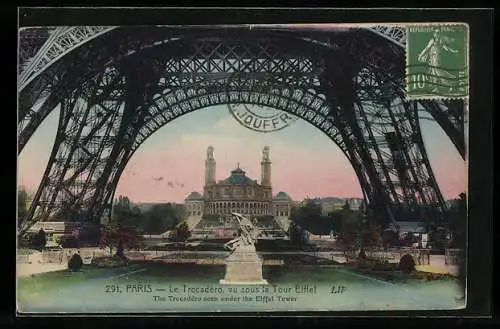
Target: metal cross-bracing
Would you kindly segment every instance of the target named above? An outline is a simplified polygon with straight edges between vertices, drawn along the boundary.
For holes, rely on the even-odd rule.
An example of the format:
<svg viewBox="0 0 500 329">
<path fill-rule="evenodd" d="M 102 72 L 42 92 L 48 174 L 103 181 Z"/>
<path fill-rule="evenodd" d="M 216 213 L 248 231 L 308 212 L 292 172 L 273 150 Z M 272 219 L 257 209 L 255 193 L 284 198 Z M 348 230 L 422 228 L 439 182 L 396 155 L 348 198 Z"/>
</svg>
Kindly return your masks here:
<svg viewBox="0 0 500 329">
<path fill-rule="evenodd" d="M 116 134 L 119 128 L 123 102 L 123 87 L 119 88 L 124 79 L 116 70 L 110 67 L 89 81 L 79 89 L 75 89 L 69 97 L 63 99 L 61 104 L 59 126 L 53 150 L 40 187 L 35 196 L 39 206 L 30 208 L 28 218 L 50 217 L 52 215 L 74 218 L 87 210 L 89 203 L 93 200 L 90 196 L 98 190 L 100 178 L 109 158 L 110 152 L 116 141 Z"/>
<path fill-rule="evenodd" d="M 381 84 L 371 71 L 364 68 L 359 71 L 355 79 L 358 86 L 356 96 L 355 104 L 357 120 L 364 134 L 368 150 L 384 189 L 391 198 L 391 203 L 396 206 L 398 217 L 405 213 L 402 217 L 423 217 L 422 212 L 426 212 L 430 209 L 437 209 L 444 212 L 444 201 L 439 190 L 429 162 L 420 132 L 418 113 L 418 102 L 405 101 L 400 79 L 392 81 L 386 80 Z"/>
<path fill-rule="evenodd" d="M 137 41 L 133 36 L 139 29 L 122 39 L 120 44 L 115 43 L 107 44 L 102 42 L 103 38 L 112 38 L 117 29 L 123 32 L 124 28 L 100 26 L 96 27 L 86 26 L 68 28 L 64 27 L 49 29 L 51 37 L 44 36 L 46 41 L 42 48 L 35 48 L 32 43 L 21 41 L 29 38 L 21 38 L 20 53 L 28 51 L 34 53 L 33 57 L 26 61 L 32 64 L 27 69 L 24 64 L 20 66 L 21 76 L 20 81 L 26 81 L 19 85 L 20 96 L 19 100 L 18 117 L 19 143 L 18 152 L 20 153 L 35 130 L 53 108 L 54 102 L 63 97 L 64 92 L 71 89 L 64 77 L 72 68 L 78 69 L 70 73 L 75 77 L 89 76 L 103 66 L 102 60 L 105 53 L 114 54 L 115 58 L 111 55 L 110 61 L 132 54 L 141 49 L 165 44 L 187 36 L 186 29 L 153 27 L 148 27 L 150 38 L 145 41 Z M 269 27 L 259 26 L 253 30 L 257 33 L 264 34 L 278 31 L 284 35 L 291 35 L 305 42 L 304 46 L 313 48 L 318 47 L 330 49 L 338 46 L 338 34 L 324 28 L 320 29 Z M 426 106 L 425 110 L 430 111 L 452 140 L 463 157 L 465 152 L 463 137 L 463 114 L 454 126 L 447 123 L 455 117 L 451 113 L 463 113 L 463 103 L 458 105 L 458 110 L 449 111 L 443 101 L 433 101 L 434 106 Z M 406 44 L 406 29 L 399 26 L 386 26 L 376 25 L 353 30 L 365 30 L 377 35 L 381 42 L 385 41 L 400 48 Z M 44 35 L 40 29 L 30 29 L 21 30 L 21 35 Z M 169 29 L 169 34 L 158 36 L 158 31 Z M 191 34 L 206 30 L 202 27 L 194 30 Z M 341 28 L 340 31 L 349 31 L 353 28 Z M 82 47 L 92 41 L 94 46 Z M 156 37 L 155 45 L 150 43 Z M 78 85 L 80 81 L 74 81 L 74 85 Z M 84 51 L 76 51 L 79 47 Z"/>
<path fill-rule="evenodd" d="M 159 27 L 137 28 L 115 28 L 78 44 L 43 69 L 38 70 L 20 91 L 19 118 L 19 147 L 20 151 L 46 116 L 56 108 L 60 109 L 60 121 L 52 153 L 42 180 L 20 231 L 25 231 L 32 223 L 57 217 L 96 220 L 110 212 L 117 184 L 124 169 L 136 150 L 157 130 L 184 114 L 212 105 L 239 104 L 253 104 L 278 109 L 307 121 L 330 137 L 339 147 L 351 163 L 360 183 L 366 201 L 378 221 L 417 219 L 432 213 L 439 217 L 446 209 L 430 166 L 420 134 L 417 114 L 419 105 L 431 112 L 441 111 L 443 123 L 457 129 L 457 107 L 448 106 L 446 110 L 432 101 L 420 105 L 404 99 L 404 49 L 397 43 L 366 29 L 345 29 L 322 32 L 314 39 L 314 34 L 289 31 L 208 28 L 190 29 Z"/>
<path fill-rule="evenodd" d="M 406 40 L 407 36 L 406 29 L 400 26 L 388 25 L 378 25 L 374 26 L 371 26 L 367 28 L 386 38 L 403 47 L 406 45 Z"/>
<path fill-rule="evenodd" d="M 43 70 L 72 50 L 94 38 L 113 29 L 113 27 L 88 26 L 82 27 L 60 27 L 53 29 L 45 42 L 33 54 L 34 46 L 25 48 L 32 52 L 31 56 L 24 56 L 26 57 L 21 66 L 19 82 L 18 82 L 20 91 Z M 23 34 L 29 34 L 28 30 Z"/>
<path fill-rule="evenodd" d="M 83 44 L 95 38 L 112 30 L 117 27 L 111 26 L 77 26 L 75 27 L 41 28 L 27 28 L 20 30 L 19 62 L 21 76 L 19 80 L 19 90 L 21 90 L 26 86 L 30 79 L 34 79 L 39 72 L 43 72 L 48 67 L 66 54 Z M 396 26 L 385 26 L 377 25 L 366 27 L 366 28 L 382 36 L 403 47 L 406 42 L 406 29 Z"/>
<path fill-rule="evenodd" d="M 19 50 L 18 57 L 19 69 L 21 73 L 24 69 L 27 62 L 36 55 L 36 54 L 45 43 L 51 34 L 51 30 L 46 28 L 27 28 L 19 30 Z"/>
</svg>

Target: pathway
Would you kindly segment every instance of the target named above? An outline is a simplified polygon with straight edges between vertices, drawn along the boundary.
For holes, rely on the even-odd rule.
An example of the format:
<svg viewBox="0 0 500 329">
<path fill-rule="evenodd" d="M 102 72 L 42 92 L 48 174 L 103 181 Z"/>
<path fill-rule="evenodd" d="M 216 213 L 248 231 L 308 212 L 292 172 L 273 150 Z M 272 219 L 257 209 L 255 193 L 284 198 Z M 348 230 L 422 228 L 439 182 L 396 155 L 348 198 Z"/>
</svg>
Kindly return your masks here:
<svg viewBox="0 0 500 329">
<path fill-rule="evenodd" d="M 419 271 L 434 273 L 445 274 L 450 274 L 456 276 L 458 275 L 459 269 L 457 265 L 449 265 L 445 264 L 445 255 L 430 255 L 430 265 L 420 265 L 415 268 Z"/>
<path fill-rule="evenodd" d="M 42 253 L 38 251 L 32 253 L 29 257 L 29 263 L 16 263 L 16 271 L 17 277 L 23 277 L 32 275 L 37 274 L 62 270 L 67 269 L 67 265 L 64 260 L 61 264 L 47 263 L 42 263 Z"/>
</svg>

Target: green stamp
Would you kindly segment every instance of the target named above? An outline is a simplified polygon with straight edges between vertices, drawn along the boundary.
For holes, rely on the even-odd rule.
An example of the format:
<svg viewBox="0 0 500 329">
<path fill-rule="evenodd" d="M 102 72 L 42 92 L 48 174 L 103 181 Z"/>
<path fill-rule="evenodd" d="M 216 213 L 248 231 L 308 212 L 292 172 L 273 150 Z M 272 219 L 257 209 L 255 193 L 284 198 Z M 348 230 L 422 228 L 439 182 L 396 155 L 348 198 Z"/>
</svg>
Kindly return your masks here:
<svg viewBox="0 0 500 329">
<path fill-rule="evenodd" d="M 413 99 L 436 98 L 464 98 L 468 96 L 469 89 L 468 44 L 468 25 L 420 25 L 407 27 L 407 48 L 406 89 L 408 98 Z"/>
</svg>

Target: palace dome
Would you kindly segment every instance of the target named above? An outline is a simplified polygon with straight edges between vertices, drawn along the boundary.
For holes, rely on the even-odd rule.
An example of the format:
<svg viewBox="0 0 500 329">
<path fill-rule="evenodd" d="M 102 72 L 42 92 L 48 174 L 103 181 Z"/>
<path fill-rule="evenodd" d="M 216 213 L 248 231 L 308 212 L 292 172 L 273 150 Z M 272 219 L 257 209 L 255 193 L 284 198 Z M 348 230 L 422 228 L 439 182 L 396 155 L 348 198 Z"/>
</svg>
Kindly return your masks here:
<svg viewBox="0 0 500 329">
<path fill-rule="evenodd" d="M 256 181 L 254 181 L 248 177 L 246 176 L 246 172 L 240 168 L 239 167 L 231 171 L 231 175 L 220 183 L 230 185 L 251 185 L 256 183 Z"/>
<path fill-rule="evenodd" d="M 200 193 L 196 192 L 192 192 L 186 197 L 185 201 L 200 201 L 204 200 L 204 198 Z"/>
<path fill-rule="evenodd" d="M 286 193 L 282 191 L 275 196 L 274 197 L 273 199 L 277 201 L 292 201 L 291 197 Z"/>
</svg>

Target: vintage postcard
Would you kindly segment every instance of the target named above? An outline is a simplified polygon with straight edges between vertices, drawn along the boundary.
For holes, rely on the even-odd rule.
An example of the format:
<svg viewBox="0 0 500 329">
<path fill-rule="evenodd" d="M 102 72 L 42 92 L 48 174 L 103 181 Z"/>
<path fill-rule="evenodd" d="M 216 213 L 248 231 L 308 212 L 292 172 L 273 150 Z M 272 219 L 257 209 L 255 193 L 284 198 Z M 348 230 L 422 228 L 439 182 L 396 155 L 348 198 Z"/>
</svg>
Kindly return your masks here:
<svg viewBox="0 0 500 329">
<path fill-rule="evenodd" d="M 395 23 L 178 26 L 81 26 L 23 27 L 19 29 L 18 84 L 18 160 L 17 309 L 19 314 L 68 313 L 129 313 L 319 311 L 452 310 L 466 307 L 467 147 L 469 83 L 469 25 L 452 21 L 444 23 Z"/>
</svg>

